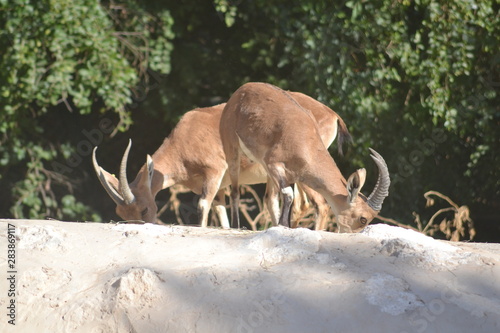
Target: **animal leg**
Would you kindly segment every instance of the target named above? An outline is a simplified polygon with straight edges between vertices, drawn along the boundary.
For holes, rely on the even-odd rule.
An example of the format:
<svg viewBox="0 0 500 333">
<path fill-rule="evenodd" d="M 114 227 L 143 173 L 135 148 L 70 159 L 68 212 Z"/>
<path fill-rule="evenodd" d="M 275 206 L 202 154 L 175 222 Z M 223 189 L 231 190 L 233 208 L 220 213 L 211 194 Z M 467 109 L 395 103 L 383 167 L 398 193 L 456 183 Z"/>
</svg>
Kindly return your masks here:
<svg viewBox="0 0 500 333">
<path fill-rule="evenodd" d="M 210 172 L 205 175 L 205 179 L 202 190 L 202 193 L 198 203 L 198 212 L 199 222 L 202 227 L 208 227 L 208 214 L 213 202 L 215 196 L 218 192 L 225 170 Z"/>
<path fill-rule="evenodd" d="M 300 184 L 296 183 L 294 186 L 294 197 L 291 215 L 291 228 L 297 228 L 300 221 L 307 213 L 311 207 L 311 203 L 305 193 Z"/>
<path fill-rule="evenodd" d="M 280 190 L 282 198 L 282 208 L 279 220 L 279 224 L 286 227 L 290 227 L 290 215 L 291 207 L 293 200 L 293 190 L 291 186 L 286 179 L 285 171 L 283 163 L 272 163 L 274 164 L 269 164 L 267 169 L 269 177 L 271 178 L 275 186 Z"/>
<path fill-rule="evenodd" d="M 233 227 L 240 229 L 239 208 L 240 197 L 239 184 L 238 180 L 240 171 L 240 154 L 239 150 L 235 152 L 229 163 L 229 167 L 228 169 L 231 182 L 231 190 L 230 194 L 231 204 L 231 223 Z"/>
<path fill-rule="evenodd" d="M 215 210 L 222 228 L 226 229 L 230 229 L 230 225 L 225 205 L 225 189 L 220 189 L 217 194 L 214 201 Z"/>
<path fill-rule="evenodd" d="M 277 187 L 274 184 L 272 179 L 268 177 L 268 181 L 267 182 L 265 200 L 267 208 L 270 214 L 273 226 L 277 226 L 279 220 L 280 214 L 279 199 L 279 195 Z"/>
</svg>

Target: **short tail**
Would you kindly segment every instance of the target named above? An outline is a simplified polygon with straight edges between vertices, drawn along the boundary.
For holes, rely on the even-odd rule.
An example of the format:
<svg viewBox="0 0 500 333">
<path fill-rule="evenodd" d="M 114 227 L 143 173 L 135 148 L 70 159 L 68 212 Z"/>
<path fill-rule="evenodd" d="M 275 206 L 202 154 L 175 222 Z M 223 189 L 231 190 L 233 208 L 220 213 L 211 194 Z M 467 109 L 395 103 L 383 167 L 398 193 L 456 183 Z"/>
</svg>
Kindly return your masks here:
<svg viewBox="0 0 500 333">
<path fill-rule="evenodd" d="M 343 153 L 343 145 L 352 143 L 352 137 L 348 130 L 346 124 L 339 115 L 338 120 L 338 132 L 337 136 L 338 136 L 337 142 L 338 148 L 338 152 L 342 157 Z"/>
</svg>

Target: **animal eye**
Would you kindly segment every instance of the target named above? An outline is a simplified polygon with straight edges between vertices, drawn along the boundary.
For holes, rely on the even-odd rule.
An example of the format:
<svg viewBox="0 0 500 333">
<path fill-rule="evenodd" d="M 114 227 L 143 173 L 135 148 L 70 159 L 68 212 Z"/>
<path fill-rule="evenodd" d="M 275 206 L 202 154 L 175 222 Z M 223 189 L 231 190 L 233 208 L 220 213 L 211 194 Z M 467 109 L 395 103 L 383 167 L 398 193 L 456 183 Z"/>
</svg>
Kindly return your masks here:
<svg viewBox="0 0 500 333">
<path fill-rule="evenodd" d="M 363 217 L 360 218 L 360 223 L 364 225 L 367 223 L 367 219 Z"/>
<path fill-rule="evenodd" d="M 141 216 L 143 217 L 147 214 L 148 210 L 147 206 L 143 211 L 142 209 Z"/>
</svg>

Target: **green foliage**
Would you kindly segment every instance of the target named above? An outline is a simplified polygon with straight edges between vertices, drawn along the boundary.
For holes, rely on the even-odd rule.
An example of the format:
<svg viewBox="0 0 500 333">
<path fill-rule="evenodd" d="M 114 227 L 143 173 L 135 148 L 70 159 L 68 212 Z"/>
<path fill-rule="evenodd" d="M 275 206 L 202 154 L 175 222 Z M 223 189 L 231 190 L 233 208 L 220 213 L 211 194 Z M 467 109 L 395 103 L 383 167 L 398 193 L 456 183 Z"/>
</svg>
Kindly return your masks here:
<svg viewBox="0 0 500 333">
<path fill-rule="evenodd" d="M 121 108 L 131 101 L 129 87 L 137 83 L 137 76 L 123 55 L 118 52 L 118 41 L 110 32 L 112 27 L 111 20 L 97 1 L 82 0 L 77 2 L 71 1 L 13 1 L 3 7 L 5 25 L 4 48 L 5 52 L 2 58 L 2 67 L 8 69 L 2 75 L 1 79 L 3 83 L 0 95 L 4 98 L 0 101 L 15 111 L 33 103 L 32 108 L 39 112 L 46 112 L 47 108 L 65 101 L 71 96 L 73 104 L 81 113 L 90 113 L 94 93 L 103 99 L 105 108 Z M 11 85 L 18 87 L 14 92 L 10 90 Z"/>
<path fill-rule="evenodd" d="M 101 218 L 91 208 L 77 201 L 73 194 L 67 194 L 59 198 L 56 194 L 53 183 L 66 186 L 65 192 L 73 193 L 73 186 L 69 179 L 56 172 L 45 169 L 42 160 L 52 160 L 57 154 L 55 150 L 44 150 L 38 145 L 31 145 L 25 149 L 28 159 L 26 177 L 17 183 L 13 190 L 13 195 L 17 200 L 10 210 L 14 218 L 49 218 L 79 220 L 98 220 Z"/>
<path fill-rule="evenodd" d="M 216 10 L 224 16 L 224 21 L 227 27 L 231 27 L 234 24 L 237 10 L 237 6 L 231 5 L 230 1 L 224 0 L 214 0 L 215 8 Z"/>
<path fill-rule="evenodd" d="M 133 88 L 149 78 L 148 70 L 166 73 L 170 71 L 171 33 L 172 18 L 166 9 L 152 15 L 132 1 L 125 1 L 119 6 L 112 4 L 103 5 L 97 0 L 16 0 L 0 2 L 0 48 L 2 52 L 0 58 L 0 106 L 0 165 L 3 182 L 12 184 L 12 179 L 17 179 L 12 191 L 12 199 L 15 203 L 10 212 L 17 217 L 34 217 L 55 216 L 59 218 L 76 216 L 70 214 L 71 208 L 87 217 L 90 210 L 70 196 L 56 194 L 53 190 L 54 183 L 63 182 L 48 166 L 50 161 L 57 159 L 62 160 L 74 153 L 76 144 L 81 139 L 71 133 L 64 137 L 57 132 L 68 133 L 65 127 L 54 128 L 47 126 L 65 116 L 60 113 L 64 109 L 75 116 L 110 111 L 120 118 L 116 129 L 124 131 L 132 123 L 131 112 L 127 107 L 134 99 Z"/>
</svg>

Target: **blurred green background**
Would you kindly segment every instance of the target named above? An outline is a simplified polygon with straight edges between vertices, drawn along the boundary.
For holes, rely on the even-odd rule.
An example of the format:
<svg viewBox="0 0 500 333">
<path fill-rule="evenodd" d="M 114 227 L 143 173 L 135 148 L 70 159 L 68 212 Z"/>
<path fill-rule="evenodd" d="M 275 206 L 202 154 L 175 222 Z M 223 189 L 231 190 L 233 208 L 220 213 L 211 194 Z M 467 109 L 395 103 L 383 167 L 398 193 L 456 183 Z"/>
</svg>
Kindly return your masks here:
<svg viewBox="0 0 500 333">
<path fill-rule="evenodd" d="M 128 169 L 130 182 L 149 154 L 153 154 L 185 111 L 224 102 L 242 84 L 249 81 L 266 81 L 287 89 L 306 93 L 334 109 L 346 122 L 355 140 L 344 157 L 338 156 L 334 144 L 330 151 L 345 176 L 363 165 L 368 171 L 366 191 L 370 191 L 376 178 L 376 167 L 369 158 L 368 147 L 372 147 L 384 156 L 391 172 L 392 186 L 380 214 L 414 226 L 414 211 L 426 222 L 441 206 L 426 209 L 425 191 L 435 190 L 447 195 L 460 206 L 467 205 L 476 228 L 478 241 L 500 241 L 500 4 L 496 1 L 453 0 L 442 3 L 422 0 L 337 1 L 227 0 L 142 1 L 52 0 L 0 0 L 0 217 L 106 221 L 116 218 L 113 203 L 102 188 L 92 169 L 91 148 L 99 144 L 99 162 L 107 171 L 116 172 L 128 139 L 133 140 Z M 167 200 L 168 190 L 158 196 L 160 202 Z"/>
</svg>

